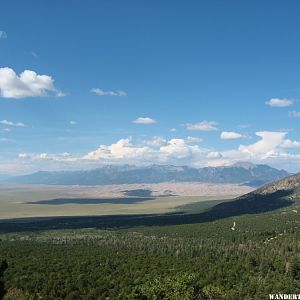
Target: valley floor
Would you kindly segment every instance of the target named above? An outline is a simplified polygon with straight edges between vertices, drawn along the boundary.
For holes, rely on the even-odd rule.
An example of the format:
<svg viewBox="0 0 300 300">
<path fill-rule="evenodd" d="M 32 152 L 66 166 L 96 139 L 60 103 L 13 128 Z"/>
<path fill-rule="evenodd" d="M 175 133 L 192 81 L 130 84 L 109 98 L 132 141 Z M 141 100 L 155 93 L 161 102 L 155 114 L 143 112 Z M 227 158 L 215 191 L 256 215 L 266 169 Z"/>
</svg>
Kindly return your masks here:
<svg viewBox="0 0 300 300">
<path fill-rule="evenodd" d="M 146 184 L 134 184 L 114 185 L 92 186 L 60 186 L 38 185 L 0 185 L 0 219 L 35 217 L 64 216 L 112 215 L 147 214 L 165 213 L 178 211 L 178 207 L 203 201 L 226 199 L 230 199 L 253 190 L 251 187 L 228 184 L 185 183 L 172 183 Z M 140 196 L 131 196 L 127 197 L 124 193 L 131 191 L 141 191 L 148 192 L 148 197 Z M 52 203 L 47 200 L 64 199 L 58 204 L 54 200 Z M 94 199 L 99 199 L 96 204 Z"/>
</svg>

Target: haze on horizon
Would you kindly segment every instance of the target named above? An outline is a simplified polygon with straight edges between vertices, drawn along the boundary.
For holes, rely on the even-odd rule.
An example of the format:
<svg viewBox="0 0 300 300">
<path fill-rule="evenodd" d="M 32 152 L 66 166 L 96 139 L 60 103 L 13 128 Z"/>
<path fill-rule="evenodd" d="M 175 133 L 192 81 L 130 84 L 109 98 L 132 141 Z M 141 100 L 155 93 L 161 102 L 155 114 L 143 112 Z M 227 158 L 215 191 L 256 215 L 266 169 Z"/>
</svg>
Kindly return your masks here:
<svg viewBox="0 0 300 300">
<path fill-rule="evenodd" d="M 300 35 L 299 2 L 259 1 L 244 2 L 192 1 L 187 4 L 182 1 L 95 1 L 51 1 L 6 1 L 1 4 L 0 39 L 0 174 L 22 174 L 42 170 L 65 170 L 93 168 L 105 164 L 163 164 L 186 165 L 195 167 L 229 165 L 239 161 L 266 164 L 292 172 L 300 171 L 300 84 L 299 71 Z"/>
</svg>

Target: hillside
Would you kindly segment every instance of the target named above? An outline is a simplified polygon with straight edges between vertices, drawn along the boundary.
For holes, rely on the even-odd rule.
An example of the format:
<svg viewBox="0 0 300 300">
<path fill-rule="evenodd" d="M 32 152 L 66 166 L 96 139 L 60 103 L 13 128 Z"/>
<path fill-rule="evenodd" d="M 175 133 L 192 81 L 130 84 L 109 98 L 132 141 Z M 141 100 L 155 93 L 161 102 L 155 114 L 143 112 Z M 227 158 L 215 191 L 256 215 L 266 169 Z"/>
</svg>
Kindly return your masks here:
<svg viewBox="0 0 300 300">
<path fill-rule="evenodd" d="M 283 192 L 287 193 L 286 199 L 287 198 L 291 200 L 295 200 L 299 199 L 300 195 L 300 173 L 297 173 L 297 174 L 286 177 L 285 178 L 270 184 L 264 186 L 248 194 L 241 197 L 239 198 L 242 198 L 251 195 L 269 195 L 280 191 Z"/>
<path fill-rule="evenodd" d="M 300 173 L 289 176 L 273 183 L 268 184 L 254 191 L 241 196 L 232 201 L 219 204 L 203 214 L 201 216 L 210 219 L 214 219 L 245 214 L 253 214 L 265 212 L 288 206 L 297 203 L 300 198 Z"/>
<path fill-rule="evenodd" d="M 178 182 L 196 182 L 219 183 L 226 183 L 243 184 L 251 186 L 258 186 L 281 179 L 289 175 L 286 171 L 276 169 L 266 165 L 256 165 L 248 163 L 237 163 L 231 166 L 195 168 L 185 166 L 161 165 L 153 165 L 141 167 L 126 165 L 117 166 L 107 165 L 93 170 L 71 171 L 66 171 L 52 172 L 42 171 L 27 175 L 12 177 L 2 182 L 8 183 L 27 184 L 42 184 L 75 185 L 94 185 L 117 184 L 143 183 Z"/>
</svg>

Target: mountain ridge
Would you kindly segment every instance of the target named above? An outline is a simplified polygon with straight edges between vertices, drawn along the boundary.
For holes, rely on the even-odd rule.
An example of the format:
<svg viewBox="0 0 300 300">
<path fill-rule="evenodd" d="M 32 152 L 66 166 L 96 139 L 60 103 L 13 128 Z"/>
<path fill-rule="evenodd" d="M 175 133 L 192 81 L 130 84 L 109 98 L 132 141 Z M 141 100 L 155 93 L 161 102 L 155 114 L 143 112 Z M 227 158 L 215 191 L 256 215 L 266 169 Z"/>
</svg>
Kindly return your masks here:
<svg viewBox="0 0 300 300">
<path fill-rule="evenodd" d="M 257 165 L 246 162 L 241 162 L 228 166 L 195 168 L 187 166 L 161 165 L 138 166 L 130 165 L 107 165 L 94 169 L 88 170 L 66 171 L 39 171 L 28 175 L 16 176 L 5 180 L 1 183 L 32 184 L 72 185 L 94 185 L 117 184 L 143 183 L 178 182 L 195 182 L 216 183 L 240 184 L 252 186 L 258 186 L 284 178 L 290 174 L 284 170 L 278 170 L 267 165 L 259 164 Z"/>
<path fill-rule="evenodd" d="M 210 220 L 246 214 L 253 214 L 262 213 L 286 207 L 293 205 L 296 209 L 296 213 L 300 207 L 300 173 L 296 173 L 274 182 L 265 185 L 253 191 L 236 198 L 231 201 L 218 204 L 207 211 L 201 214 L 201 216 Z"/>
<path fill-rule="evenodd" d="M 280 191 L 284 191 L 287 193 L 286 198 L 290 199 L 291 200 L 296 200 L 298 197 L 300 200 L 300 172 L 286 177 L 282 179 L 265 185 L 247 194 L 243 195 L 239 197 L 241 199 L 246 198 L 251 195 L 268 195 L 279 192 Z"/>
</svg>

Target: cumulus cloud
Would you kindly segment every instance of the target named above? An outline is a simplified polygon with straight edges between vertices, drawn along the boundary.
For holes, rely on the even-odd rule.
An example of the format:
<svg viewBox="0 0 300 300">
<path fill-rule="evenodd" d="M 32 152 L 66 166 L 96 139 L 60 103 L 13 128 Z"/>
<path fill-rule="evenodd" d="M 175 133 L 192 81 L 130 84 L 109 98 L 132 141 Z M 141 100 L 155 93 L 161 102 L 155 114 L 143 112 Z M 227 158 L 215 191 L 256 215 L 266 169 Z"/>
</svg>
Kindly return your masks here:
<svg viewBox="0 0 300 300">
<path fill-rule="evenodd" d="M 229 131 L 223 131 L 220 136 L 220 137 L 222 140 L 226 140 L 239 139 L 244 137 L 243 135 L 237 132 Z"/>
<path fill-rule="evenodd" d="M 186 138 L 186 142 L 189 143 L 199 143 L 203 141 L 203 139 L 198 137 L 189 136 Z"/>
<path fill-rule="evenodd" d="M 0 69 L 0 96 L 4 98 L 12 98 L 19 99 L 29 97 L 44 97 L 49 95 L 49 93 L 59 97 L 65 95 L 57 89 L 54 85 L 54 80 L 51 76 L 43 75 L 39 75 L 35 72 L 30 70 L 25 70 L 18 76 L 13 69 L 6 67 Z"/>
<path fill-rule="evenodd" d="M 198 162 L 200 158 L 206 150 L 201 148 L 197 145 L 191 145 L 183 139 L 173 139 L 167 140 L 161 137 L 154 137 L 153 139 L 148 141 L 142 145 L 134 145 L 131 138 L 122 139 L 110 145 L 100 145 L 98 149 L 89 153 L 82 158 L 85 160 L 90 160 L 106 162 L 137 163 L 137 164 L 154 163 L 168 163 L 179 164 L 177 163 L 186 164 L 184 163 L 191 164 L 193 160 Z"/>
<path fill-rule="evenodd" d="M 294 153 L 289 153 L 285 151 L 289 148 L 298 148 L 298 142 L 285 139 L 285 136 L 289 133 L 285 132 L 279 132 L 261 131 L 256 133 L 256 135 L 261 138 L 257 142 L 247 145 L 240 145 L 238 149 L 234 149 L 226 150 L 221 152 L 222 156 L 219 161 L 213 160 L 209 165 L 218 165 L 222 164 L 225 165 L 229 165 L 239 161 L 247 161 L 257 163 L 269 164 L 275 167 L 280 168 L 285 168 L 289 170 L 298 170 L 300 167 L 300 154 Z"/>
<path fill-rule="evenodd" d="M 216 151 L 212 151 L 210 152 L 205 156 L 208 158 L 213 159 L 217 159 L 222 158 L 222 154 L 220 152 Z"/>
<path fill-rule="evenodd" d="M 159 136 L 155 136 L 151 139 L 143 141 L 143 144 L 148 146 L 152 148 L 160 148 L 159 150 L 164 153 L 169 149 L 173 148 L 174 149 L 178 149 L 179 145 L 181 148 L 183 144 L 186 148 L 187 148 L 191 149 L 189 145 L 191 144 L 195 144 L 199 143 L 203 141 L 202 138 L 189 136 L 184 139 L 172 139 L 168 140 L 163 137 Z"/>
<path fill-rule="evenodd" d="M 289 139 L 286 139 L 286 141 L 285 139 L 281 145 L 282 148 L 299 148 L 300 146 L 300 142 L 298 141 L 293 140 L 295 141 L 293 141 Z"/>
<path fill-rule="evenodd" d="M 168 141 L 164 138 L 160 136 L 154 136 L 152 139 L 143 141 L 144 144 L 148 146 L 156 148 L 156 147 L 160 147 L 166 144 L 167 142 Z"/>
<path fill-rule="evenodd" d="M 6 39 L 7 37 L 7 33 L 5 31 L 1 30 L 0 31 L 0 39 Z"/>
<path fill-rule="evenodd" d="M 70 154 L 28 153 L 20 153 L 18 158 L 39 161 L 68 162 L 82 163 L 82 161 L 90 161 L 106 163 L 133 163 L 137 164 L 154 163 L 186 164 L 196 166 L 213 165 L 231 163 L 237 160 L 253 158 L 260 159 L 267 153 L 274 155 L 276 148 L 281 145 L 284 140 L 285 133 L 277 132 L 259 132 L 256 134 L 262 138 L 259 142 L 245 146 L 241 145 L 239 149 L 226 151 L 222 152 L 218 151 L 213 151 L 203 148 L 193 143 L 196 141 L 193 137 L 183 139 L 177 138 L 167 140 L 163 137 L 155 136 L 151 139 L 147 141 L 143 141 L 143 144 L 134 144 L 131 138 L 120 139 L 115 143 L 108 145 L 100 145 L 96 150 L 92 151 L 81 157 L 74 157 Z"/>
<path fill-rule="evenodd" d="M 266 104 L 272 107 L 287 107 L 293 105 L 294 101 L 291 99 L 281 98 L 283 99 L 277 98 L 271 98 L 271 99 L 265 102 L 265 104 Z"/>
<path fill-rule="evenodd" d="M 25 127 L 25 124 L 21 122 L 17 122 L 15 123 L 11 121 L 6 120 L 2 120 L 1 119 L 0 124 L 8 126 L 21 127 Z M 5 130 L 8 131 L 10 130 Z"/>
<path fill-rule="evenodd" d="M 203 152 L 197 145 L 188 145 L 185 141 L 184 139 L 172 139 L 168 141 L 167 145 L 160 147 L 159 151 L 161 155 L 163 160 L 169 160 L 170 158 L 181 159 L 187 158 L 192 159 L 194 159 L 196 155 L 198 155 Z"/>
<path fill-rule="evenodd" d="M 105 90 L 98 88 L 93 88 L 92 87 L 91 92 L 99 96 L 117 96 L 121 97 L 123 96 L 127 96 L 127 93 L 125 91 L 119 90 L 113 91 Z"/>
<path fill-rule="evenodd" d="M 188 165 L 196 167 L 230 165 L 239 161 L 245 161 L 269 164 L 276 167 L 297 170 L 300 166 L 300 155 L 295 152 L 300 146 L 300 142 L 286 139 L 287 132 L 260 131 L 255 133 L 260 140 L 247 145 L 241 145 L 237 148 L 223 151 L 218 151 L 218 149 L 209 149 L 202 147 L 194 143 L 194 137 L 166 139 L 160 136 L 156 136 L 146 141 L 139 141 L 135 142 L 131 137 L 121 139 L 111 144 L 105 145 L 101 145 L 96 149 L 82 156 L 74 156 L 69 153 L 65 153 L 53 154 L 45 152 L 39 153 L 19 153 L 19 160 L 25 167 L 30 168 L 39 166 L 43 169 L 68 169 L 91 168 L 99 166 L 99 164 L 122 164 L 126 163 L 139 165 L 156 164 Z M 286 151 L 289 149 L 293 149 L 295 153 L 290 153 Z"/>
<path fill-rule="evenodd" d="M 253 158 L 257 158 L 264 159 L 271 155 L 275 153 L 277 148 L 284 142 L 284 139 L 287 133 L 288 132 L 278 132 L 260 131 L 255 134 L 261 138 L 258 142 L 248 145 L 240 145 L 239 147 L 239 151 L 244 154 Z"/>
<path fill-rule="evenodd" d="M 138 117 L 136 120 L 132 121 L 132 123 L 145 125 L 149 125 L 157 123 L 157 121 L 149 117 Z"/>
<path fill-rule="evenodd" d="M 132 145 L 131 141 L 131 137 L 126 139 L 121 139 L 117 142 L 108 146 L 106 145 L 100 145 L 99 148 L 94 151 L 88 153 L 88 154 L 83 157 L 83 159 L 92 160 L 116 160 L 132 158 L 136 158 L 136 159 L 141 156 L 148 152 L 149 152 L 149 148 L 145 146 L 136 146 Z"/>
<path fill-rule="evenodd" d="M 72 120 L 68 123 L 71 125 L 77 125 L 77 121 Z"/>
<path fill-rule="evenodd" d="M 9 166 L 15 170 L 20 170 L 21 165 L 21 172 L 28 172 L 42 169 L 51 170 L 68 170 L 94 168 L 102 164 L 122 164 L 126 163 L 140 165 L 156 164 L 191 165 L 196 166 L 204 164 L 209 160 L 206 157 L 207 150 L 196 145 L 191 145 L 184 139 L 173 139 L 167 140 L 161 137 L 155 137 L 151 140 L 155 143 L 149 145 L 133 143 L 132 138 L 121 139 L 116 142 L 109 145 L 101 145 L 95 150 L 90 152 L 83 156 L 73 156 L 68 153 L 51 154 L 46 152 L 38 153 L 29 153 L 23 152 L 18 154 L 18 161 L 7 162 L 6 166 L 0 163 L 0 170 Z"/>
<path fill-rule="evenodd" d="M 186 123 L 185 126 L 187 130 L 196 131 L 215 131 L 219 129 L 217 127 L 218 123 L 214 121 L 208 121 L 204 120 L 204 121 L 196 123 Z"/>
</svg>

